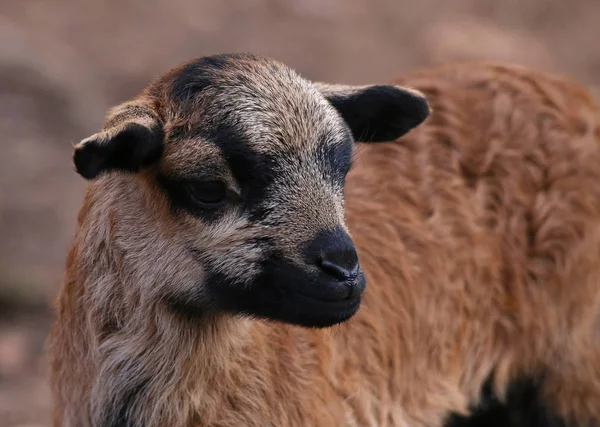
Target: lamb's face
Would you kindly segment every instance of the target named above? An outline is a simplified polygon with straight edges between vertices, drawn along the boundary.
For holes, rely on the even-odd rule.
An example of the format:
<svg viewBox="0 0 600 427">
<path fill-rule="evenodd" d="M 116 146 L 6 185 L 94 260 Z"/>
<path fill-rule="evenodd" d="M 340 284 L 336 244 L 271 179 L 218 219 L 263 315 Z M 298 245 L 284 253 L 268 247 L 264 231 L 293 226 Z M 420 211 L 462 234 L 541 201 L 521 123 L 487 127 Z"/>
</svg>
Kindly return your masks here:
<svg viewBox="0 0 600 427">
<path fill-rule="evenodd" d="M 119 133 L 135 132 L 127 138 L 137 143 L 149 138 L 160 148 L 133 163 L 133 167 L 121 167 L 127 160 L 109 161 L 98 170 L 117 168 L 134 170 L 147 164 L 152 165 L 151 179 L 170 206 L 168 216 L 157 214 L 157 229 L 168 227 L 177 231 L 172 243 L 198 264 L 200 273 L 188 283 L 165 291 L 164 299 L 173 309 L 200 314 L 212 310 L 240 313 L 307 326 L 324 327 L 346 320 L 358 310 L 365 285 L 357 254 L 345 224 L 343 190 L 346 175 L 350 167 L 355 135 L 365 134 L 375 139 L 392 139 L 422 121 L 427 115 L 426 102 L 412 92 L 391 87 L 360 89 L 315 86 L 281 64 L 262 58 L 247 56 L 223 56 L 202 59 L 168 73 L 146 92 L 156 107 L 151 115 L 135 107 L 136 126 L 141 125 L 146 138 L 136 130 L 123 131 L 120 120 L 109 122 L 110 127 L 121 126 Z M 83 142 L 75 159 L 79 170 L 85 177 L 85 163 L 98 165 L 97 154 L 91 162 L 89 138 Z M 107 136 L 91 138 L 102 143 L 95 147 L 106 146 Z M 131 149 L 131 156 L 139 155 L 140 149 Z M 379 124 L 382 115 L 387 122 Z M 108 139 L 120 139 L 112 134 Z"/>
</svg>

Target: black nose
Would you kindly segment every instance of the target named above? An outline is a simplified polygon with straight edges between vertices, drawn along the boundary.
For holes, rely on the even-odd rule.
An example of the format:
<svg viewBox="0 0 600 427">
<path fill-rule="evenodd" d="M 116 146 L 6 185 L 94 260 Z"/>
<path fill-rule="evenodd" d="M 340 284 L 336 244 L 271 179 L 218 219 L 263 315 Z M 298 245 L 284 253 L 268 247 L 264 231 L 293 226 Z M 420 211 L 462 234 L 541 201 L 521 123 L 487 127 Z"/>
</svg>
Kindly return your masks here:
<svg viewBox="0 0 600 427">
<path fill-rule="evenodd" d="M 309 263 L 311 259 L 329 276 L 339 281 L 347 281 L 356 278 L 359 273 L 359 269 L 358 256 L 353 243 L 349 236 L 340 226 L 335 229 L 321 232 L 308 248 L 308 253 Z"/>
<path fill-rule="evenodd" d="M 357 252 L 349 235 L 339 226 L 334 229 L 321 231 L 304 249 L 305 260 L 313 272 L 316 266 L 319 272 L 312 279 L 312 284 L 305 284 L 302 288 L 302 293 L 327 301 L 337 301 L 360 297 L 365 288 L 366 282 L 364 276 L 360 270 Z"/>
<path fill-rule="evenodd" d="M 346 251 L 342 252 L 327 253 L 321 260 L 320 265 L 321 269 L 338 280 L 343 281 L 355 278 L 358 274 L 359 267 L 358 264 L 358 259 L 355 251 Z"/>
</svg>

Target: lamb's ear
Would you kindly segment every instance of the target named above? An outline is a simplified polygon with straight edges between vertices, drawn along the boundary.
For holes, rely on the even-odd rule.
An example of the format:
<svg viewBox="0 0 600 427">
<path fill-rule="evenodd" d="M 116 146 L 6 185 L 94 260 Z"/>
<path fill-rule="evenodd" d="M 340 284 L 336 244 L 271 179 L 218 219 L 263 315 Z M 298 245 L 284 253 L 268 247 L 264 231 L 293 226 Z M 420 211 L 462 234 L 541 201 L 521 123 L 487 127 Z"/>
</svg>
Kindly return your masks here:
<svg viewBox="0 0 600 427">
<path fill-rule="evenodd" d="M 119 106 L 112 109 L 104 126 L 101 131 L 83 140 L 74 147 L 73 161 L 77 172 L 86 179 L 94 179 L 104 171 L 117 170 L 135 172 L 157 161 L 162 153 L 164 136 L 163 126 L 156 112 L 144 102 L 134 101 Z"/>
<path fill-rule="evenodd" d="M 357 87 L 340 85 L 330 85 L 316 82 L 315 86 L 337 110 L 348 124 L 356 141 L 365 142 L 382 142 L 394 140 L 420 124 L 430 115 L 430 109 L 424 95 L 418 91 L 395 85 L 374 85 Z"/>
</svg>

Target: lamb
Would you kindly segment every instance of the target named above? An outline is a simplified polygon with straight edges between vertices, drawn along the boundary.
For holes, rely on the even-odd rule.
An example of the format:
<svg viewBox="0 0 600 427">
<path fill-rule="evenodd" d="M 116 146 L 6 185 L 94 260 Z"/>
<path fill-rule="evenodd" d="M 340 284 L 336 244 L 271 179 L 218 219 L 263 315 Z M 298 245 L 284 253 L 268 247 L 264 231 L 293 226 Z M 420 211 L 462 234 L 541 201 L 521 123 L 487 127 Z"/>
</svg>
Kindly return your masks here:
<svg viewBox="0 0 600 427">
<path fill-rule="evenodd" d="M 388 84 L 357 87 L 310 82 L 276 60 L 245 53 L 204 57 L 175 68 L 150 84 L 138 97 L 111 110 L 102 131 L 81 141 L 74 150 L 76 172 L 90 181 L 67 262 L 65 282 L 59 294 L 56 319 L 49 338 L 54 426 L 343 426 L 600 425 L 600 184 L 599 110 L 584 89 L 567 80 L 518 67 L 481 63 L 459 64 L 418 71 Z"/>
</svg>

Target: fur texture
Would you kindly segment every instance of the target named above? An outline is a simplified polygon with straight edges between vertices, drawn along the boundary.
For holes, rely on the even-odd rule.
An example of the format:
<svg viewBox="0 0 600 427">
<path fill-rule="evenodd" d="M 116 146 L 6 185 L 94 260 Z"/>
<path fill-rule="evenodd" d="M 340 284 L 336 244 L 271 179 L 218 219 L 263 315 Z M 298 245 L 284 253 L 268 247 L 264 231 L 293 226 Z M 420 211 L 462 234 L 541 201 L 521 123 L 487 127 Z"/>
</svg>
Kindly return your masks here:
<svg viewBox="0 0 600 427">
<path fill-rule="evenodd" d="M 132 116 L 118 113 L 133 107 L 149 132 L 159 122 L 162 142 L 160 150 L 123 150 L 142 154 L 133 161 L 109 161 L 90 184 L 79 218 L 79 228 L 68 258 L 66 279 L 58 300 L 58 317 L 49 338 L 56 426 L 424 426 L 464 421 L 472 407 L 484 402 L 483 389 L 499 402 L 512 402 L 509 385 L 522 378 L 542 378 L 538 399 L 568 426 L 597 425 L 600 420 L 600 351 L 598 338 L 600 305 L 600 133 L 598 111 L 586 92 L 569 81 L 520 68 L 483 64 L 456 65 L 418 72 L 394 82 L 387 90 L 409 86 L 421 92 L 401 89 L 397 97 L 410 100 L 403 113 L 382 102 L 380 118 L 361 115 L 357 97 L 350 113 L 336 103 L 365 89 L 310 84 L 282 65 L 263 58 L 233 57 L 227 67 L 208 73 L 217 83 L 201 81 L 195 64 L 168 73 L 135 100 L 115 110 L 103 131 L 90 139 L 100 153 Z M 368 284 L 356 314 L 321 318 L 294 299 L 283 313 L 238 306 L 222 308 L 209 283 L 250 291 L 271 263 L 285 259 L 285 265 L 306 263 L 305 251 L 343 241 L 349 231 Z M 241 205 L 217 215 L 188 207 L 156 177 L 175 184 L 207 170 L 243 196 Z M 421 91 L 434 111 L 425 123 L 393 143 L 357 145 L 347 180 L 344 147 L 350 137 L 375 141 L 407 131 L 406 125 L 385 126 L 402 119 L 415 126 L 424 118 Z M 308 319 L 336 325 L 329 328 L 308 328 Z M 339 230 L 328 240 L 322 241 L 322 230 Z M 317 289 L 305 271 L 292 270 Z M 305 315 L 299 322 L 289 311 Z M 352 245 L 344 242 L 347 259 Z"/>
</svg>

